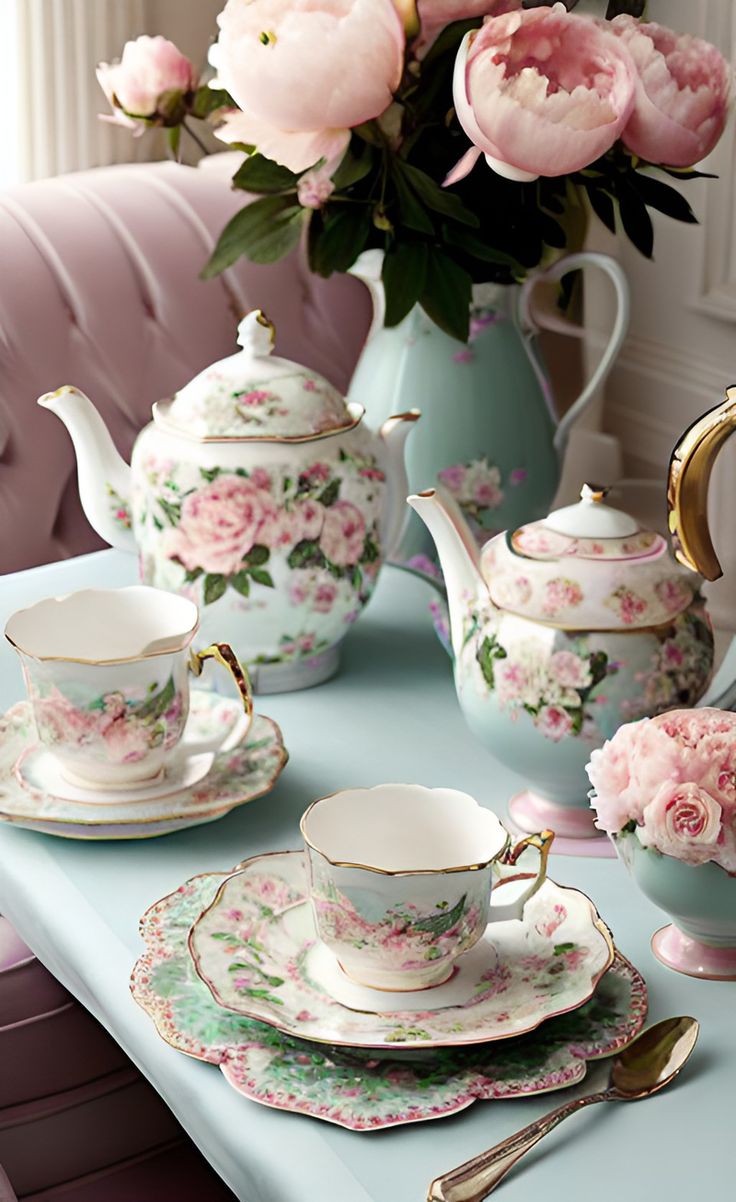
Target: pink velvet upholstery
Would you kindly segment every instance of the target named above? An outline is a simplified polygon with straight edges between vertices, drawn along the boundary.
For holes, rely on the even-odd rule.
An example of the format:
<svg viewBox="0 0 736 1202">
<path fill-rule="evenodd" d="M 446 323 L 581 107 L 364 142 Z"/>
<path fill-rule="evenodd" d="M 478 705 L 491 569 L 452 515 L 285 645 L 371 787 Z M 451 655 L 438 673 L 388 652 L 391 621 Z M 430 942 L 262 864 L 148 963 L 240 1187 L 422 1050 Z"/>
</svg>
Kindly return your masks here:
<svg viewBox="0 0 736 1202">
<path fill-rule="evenodd" d="M 99 407 L 121 452 L 128 455 L 136 434 L 148 419 L 152 402 L 171 393 L 205 365 L 234 351 L 236 322 L 249 308 L 262 307 L 277 325 L 277 350 L 282 354 L 302 361 L 345 388 L 368 326 L 369 304 L 365 289 L 349 276 L 322 280 L 310 275 L 298 256 L 268 267 L 241 262 L 214 281 L 202 282 L 197 278 L 223 225 L 244 202 L 217 174 L 167 163 L 108 167 L 33 183 L 0 193 L 0 571 L 6 572 L 95 549 L 101 545 L 80 511 L 72 446 L 60 421 L 34 404 L 39 394 L 71 382 L 87 392 Z"/>
</svg>

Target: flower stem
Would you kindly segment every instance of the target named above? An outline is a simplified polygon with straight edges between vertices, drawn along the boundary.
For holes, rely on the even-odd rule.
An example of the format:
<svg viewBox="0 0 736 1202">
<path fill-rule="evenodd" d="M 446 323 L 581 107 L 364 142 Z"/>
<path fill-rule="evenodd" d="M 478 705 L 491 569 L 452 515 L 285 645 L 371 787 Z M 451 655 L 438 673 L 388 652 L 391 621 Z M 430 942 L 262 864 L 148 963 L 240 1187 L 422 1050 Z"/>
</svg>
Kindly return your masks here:
<svg viewBox="0 0 736 1202">
<path fill-rule="evenodd" d="M 209 155 L 210 152 L 207 146 L 185 119 L 182 123 L 183 127 L 204 155 Z"/>
</svg>

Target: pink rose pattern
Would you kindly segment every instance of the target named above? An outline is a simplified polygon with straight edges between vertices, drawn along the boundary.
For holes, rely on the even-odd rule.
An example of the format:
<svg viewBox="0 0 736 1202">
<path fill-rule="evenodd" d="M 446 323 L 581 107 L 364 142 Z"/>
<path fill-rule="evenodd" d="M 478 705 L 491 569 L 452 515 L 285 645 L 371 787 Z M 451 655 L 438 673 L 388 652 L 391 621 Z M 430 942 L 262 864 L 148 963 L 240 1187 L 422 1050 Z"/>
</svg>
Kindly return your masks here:
<svg viewBox="0 0 736 1202">
<path fill-rule="evenodd" d="M 155 748 L 169 749 L 179 742 L 187 716 L 181 692 L 177 690 L 171 677 L 160 689 L 154 684 L 146 691 L 116 691 L 91 699 L 84 707 L 74 703 L 54 685 L 49 688 L 34 682 L 26 669 L 26 677 L 39 736 L 44 744 L 53 747 L 63 743 L 67 748 L 76 747 L 86 757 L 113 764 L 135 763 L 143 759 Z"/>
<path fill-rule="evenodd" d="M 542 607 L 544 614 L 548 617 L 555 617 L 564 611 L 576 608 L 583 602 L 583 593 L 578 583 L 570 578 L 558 577 L 547 582 Z"/>
<path fill-rule="evenodd" d="M 511 647 L 502 646 L 495 633 L 493 620 L 473 612 L 467 640 L 482 630 L 475 657 L 485 686 L 489 691 L 495 692 L 499 708 L 509 712 L 514 719 L 524 712 L 530 715 L 538 732 L 555 743 L 585 733 L 590 716 L 587 707 L 598 685 L 618 670 L 602 651 L 589 652 L 583 639 L 569 639 L 569 647 L 551 652 L 546 644 L 529 637 Z"/>
<path fill-rule="evenodd" d="M 479 522 L 488 510 L 493 510 L 501 506 L 505 498 L 500 469 L 484 457 L 465 464 L 450 465 L 438 472 L 438 479 L 452 495 L 467 515 Z M 525 481 L 526 475 L 525 469 L 514 469 L 510 475 L 510 483 L 517 485 Z"/>
<path fill-rule="evenodd" d="M 372 593 L 380 561 L 379 523 L 386 477 L 373 456 L 351 455 L 343 450 L 337 463 L 318 460 L 306 466 L 295 476 L 262 467 L 246 470 L 201 469 L 193 487 L 184 487 L 192 478 L 192 466 L 146 459 L 147 491 L 139 521 L 155 537 L 165 559 L 180 566 L 185 576 L 181 584 L 199 604 L 210 605 L 232 588 L 246 598 L 256 589 L 274 588 L 272 565 L 285 562 L 290 579 L 286 588 L 291 605 L 307 614 L 329 614 L 338 601 L 345 610 L 345 623 L 352 621 Z M 302 630 L 299 634 L 282 636 L 279 660 L 312 656 L 328 645 Z M 260 398 L 249 392 L 240 401 L 258 407 Z M 143 560 L 155 576 L 155 556 Z"/>
<path fill-rule="evenodd" d="M 622 702 L 622 713 L 626 721 L 654 715 L 675 707 L 696 703 L 703 694 L 711 675 L 713 662 L 713 634 L 705 610 L 695 607 L 678 614 L 671 626 L 664 628 L 658 648 L 647 671 L 636 674 L 635 679 L 640 687 L 636 697 Z"/>
<path fill-rule="evenodd" d="M 587 771 L 594 789 L 592 803 L 597 813 L 597 825 L 615 836 L 625 830 L 635 833 L 642 845 L 690 864 L 713 862 L 736 875 L 736 714 L 705 707 L 697 709 L 674 710 L 622 726 L 602 748 L 593 752 Z"/>
</svg>

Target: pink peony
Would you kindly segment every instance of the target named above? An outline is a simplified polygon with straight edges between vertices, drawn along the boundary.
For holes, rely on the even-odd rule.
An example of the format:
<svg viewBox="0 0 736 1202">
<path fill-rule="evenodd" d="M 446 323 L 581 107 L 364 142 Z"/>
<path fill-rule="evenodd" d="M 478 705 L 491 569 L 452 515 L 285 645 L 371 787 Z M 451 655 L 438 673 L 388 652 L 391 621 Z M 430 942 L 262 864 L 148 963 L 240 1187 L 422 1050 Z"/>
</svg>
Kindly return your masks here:
<svg viewBox="0 0 736 1202">
<path fill-rule="evenodd" d="M 451 184 L 466 176 L 483 153 L 492 169 L 512 179 L 529 180 L 542 176 L 557 176 L 582 169 L 608 150 L 623 131 L 634 104 L 635 72 L 631 58 L 614 33 L 586 18 L 568 13 L 561 3 L 551 8 L 536 8 L 494 17 L 464 38 L 455 64 L 454 94 L 457 117 L 474 145 L 444 182 Z"/>
<path fill-rule="evenodd" d="M 399 15 L 391 0 L 229 0 L 218 18 L 220 33 L 215 59 L 221 84 L 228 90 L 244 113 L 234 118 L 240 132 L 237 140 L 256 145 L 261 152 L 298 172 L 312 166 L 321 156 L 330 163 L 347 144 L 347 129 L 380 115 L 390 104 L 403 72 L 404 32 Z"/>
<path fill-rule="evenodd" d="M 466 467 L 462 464 L 457 464 L 441 469 L 438 473 L 438 479 L 454 494 L 459 493 L 462 489 L 464 484 L 467 471 Z"/>
<path fill-rule="evenodd" d="M 569 651 L 562 650 L 551 654 L 549 665 L 549 670 L 552 677 L 565 688 L 579 688 L 590 684 L 590 669 L 587 661 L 574 653 Z"/>
<path fill-rule="evenodd" d="M 329 562 L 339 566 L 345 566 L 357 563 L 363 551 L 366 533 L 365 521 L 359 509 L 349 501 L 338 501 L 326 510 L 324 523 L 320 538 L 320 547 Z"/>
<path fill-rule="evenodd" d="M 612 833 L 620 831 L 632 817 L 639 818 L 641 814 L 637 788 L 631 789 L 633 754 L 640 738 L 642 723 L 631 723 L 620 726 L 613 739 L 605 742 L 602 748 L 593 750 L 586 770 L 596 795 L 593 803 L 597 813 L 596 825 L 602 830 Z"/>
<path fill-rule="evenodd" d="M 278 512 L 269 493 L 256 487 L 252 481 L 240 476 L 223 474 L 197 491 L 186 496 L 182 504 L 180 524 L 165 536 L 165 555 L 178 560 L 190 571 L 200 568 L 209 573 L 231 575 L 239 570 L 245 557 L 258 540 L 261 528 L 268 521 L 274 521 Z"/>
<path fill-rule="evenodd" d="M 691 781 L 683 784 L 663 783 L 643 810 L 642 823 L 636 830 L 642 846 L 650 846 L 693 865 L 714 859 L 721 830 L 721 807 L 709 793 Z"/>
<path fill-rule="evenodd" d="M 715 147 L 723 131 L 727 118 L 731 87 L 731 72 L 728 63 L 713 45 L 690 35 L 680 35 L 655 23 L 642 23 L 627 15 L 621 15 L 609 24 L 628 50 L 637 71 L 634 108 L 622 133 L 622 140 L 631 151 L 650 162 L 688 168 L 702 159 Z"/>
<path fill-rule="evenodd" d="M 130 124 L 124 119 L 133 117 L 154 118 L 157 114 L 161 97 L 168 92 L 188 92 L 197 87 L 198 77 L 191 61 L 182 54 L 172 42 L 160 36 L 151 37 L 144 35 L 125 44 L 120 62 L 111 64 L 99 63 L 96 76 L 113 109 L 124 113 L 123 124 Z"/>
<path fill-rule="evenodd" d="M 572 727 L 572 719 L 566 710 L 561 707 L 553 705 L 546 705 L 541 708 L 534 720 L 534 724 L 543 735 L 554 742 L 559 742 L 570 734 Z"/>
</svg>

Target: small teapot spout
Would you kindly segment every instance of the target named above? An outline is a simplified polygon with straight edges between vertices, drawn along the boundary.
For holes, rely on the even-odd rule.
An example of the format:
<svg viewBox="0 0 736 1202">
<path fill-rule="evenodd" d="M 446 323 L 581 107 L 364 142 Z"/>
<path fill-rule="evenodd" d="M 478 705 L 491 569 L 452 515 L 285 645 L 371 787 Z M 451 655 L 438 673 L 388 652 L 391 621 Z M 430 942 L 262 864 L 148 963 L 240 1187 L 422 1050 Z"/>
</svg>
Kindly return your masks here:
<svg viewBox="0 0 736 1202">
<path fill-rule="evenodd" d="M 478 546 L 460 508 L 452 497 L 442 489 L 431 489 L 407 498 L 408 503 L 424 521 L 434 539 L 446 585 L 450 615 L 451 637 L 454 654 L 458 657 L 462 644 L 464 623 L 469 603 L 479 597 L 488 600 L 488 590 L 480 570 Z"/>
<path fill-rule="evenodd" d="M 130 522 L 130 469 L 118 453 L 105 424 L 90 400 L 76 387 L 65 386 L 38 399 L 38 404 L 56 414 L 67 427 L 76 452 L 79 493 L 85 514 L 95 531 L 113 547 L 135 553 L 137 549 Z"/>
</svg>

